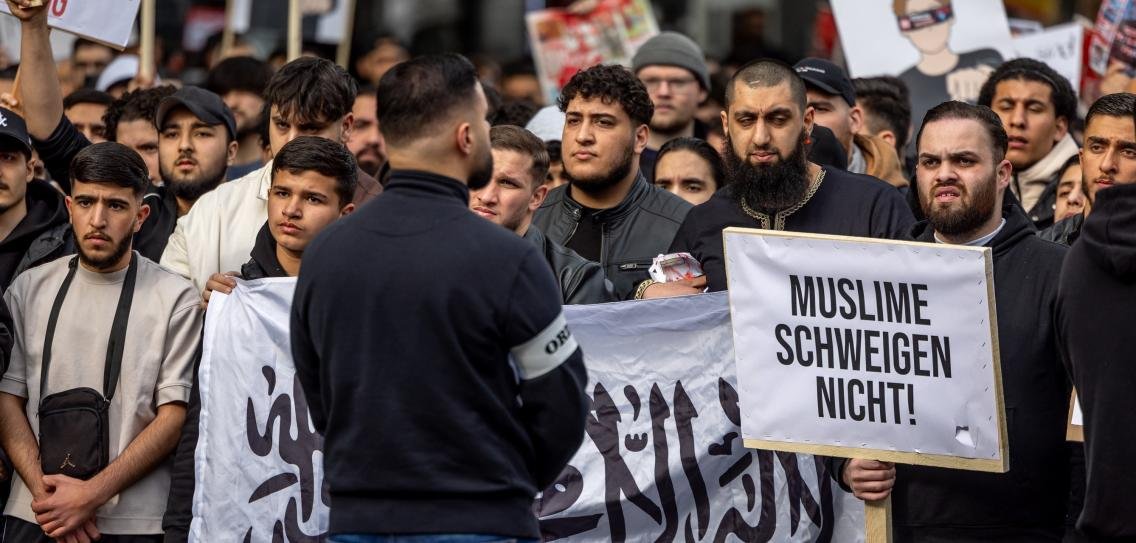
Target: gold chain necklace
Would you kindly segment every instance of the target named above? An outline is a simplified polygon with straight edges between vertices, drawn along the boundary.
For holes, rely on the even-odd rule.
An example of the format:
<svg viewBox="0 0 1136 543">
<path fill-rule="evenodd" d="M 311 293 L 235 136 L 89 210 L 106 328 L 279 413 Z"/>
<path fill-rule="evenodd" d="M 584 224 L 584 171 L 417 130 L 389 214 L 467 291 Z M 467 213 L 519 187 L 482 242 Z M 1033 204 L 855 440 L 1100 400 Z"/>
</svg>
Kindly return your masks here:
<svg viewBox="0 0 1136 543">
<path fill-rule="evenodd" d="M 776 213 L 774 220 L 773 230 L 784 230 L 784 224 L 786 219 L 791 215 L 803 207 L 815 194 L 819 188 L 825 177 L 826 171 L 822 167 L 801 200 L 797 204 Z M 759 222 L 762 229 L 770 229 L 770 218 L 768 214 L 763 213 L 753 210 L 744 199 L 741 202 L 742 211 Z"/>
</svg>

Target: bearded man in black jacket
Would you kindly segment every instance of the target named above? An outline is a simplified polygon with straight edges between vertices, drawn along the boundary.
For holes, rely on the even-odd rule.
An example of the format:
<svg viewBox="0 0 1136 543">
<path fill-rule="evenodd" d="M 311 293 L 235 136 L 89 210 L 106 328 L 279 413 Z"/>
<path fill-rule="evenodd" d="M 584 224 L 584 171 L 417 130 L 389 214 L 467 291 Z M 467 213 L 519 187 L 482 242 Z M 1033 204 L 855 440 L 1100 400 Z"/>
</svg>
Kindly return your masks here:
<svg viewBox="0 0 1136 543">
<path fill-rule="evenodd" d="M 1068 494 L 1068 454 L 1064 438 L 1070 383 L 1057 356 L 1053 315 L 1060 271 L 1066 248 L 1038 238 L 1027 216 L 1003 194 L 1011 179 L 1012 166 L 1005 158 L 1008 138 L 997 116 L 986 107 L 947 101 L 928 112 L 916 141 L 918 146 L 916 173 L 919 201 L 928 220 L 915 225 L 911 236 L 918 241 L 992 247 L 1000 355 L 1010 454 L 1009 473 L 997 474 L 903 465 L 856 459 L 841 462 L 833 477 L 859 497 L 870 501 L 892 495 L 896 541 L 939 542 L 997 541 L 1019 542 L 1060 541 L 1064 532 L 1064 517 Z"/>
</svg>

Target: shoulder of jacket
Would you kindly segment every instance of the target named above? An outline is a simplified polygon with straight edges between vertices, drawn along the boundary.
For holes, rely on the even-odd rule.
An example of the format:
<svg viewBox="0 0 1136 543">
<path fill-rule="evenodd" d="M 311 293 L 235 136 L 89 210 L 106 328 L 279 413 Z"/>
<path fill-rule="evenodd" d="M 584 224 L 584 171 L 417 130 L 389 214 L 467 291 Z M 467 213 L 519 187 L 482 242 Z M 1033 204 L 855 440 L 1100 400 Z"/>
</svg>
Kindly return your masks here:
<svg viewBox="0 0 1136 543">
<path fill-rule="evenodd" d="M 540 209 L 551 207 L 560 203 L 564 200 L 564 195 L 567 189 L 568 185 L 564 184 L 549 191 L 544 201 L 540 207 Z"/>
<path fill-rule="evenodd" d="M 677 196 L 661 189 L 651 186 L 639 207 L 644 210 L 676 222 L 680 224 L 694 206 Z"/>
</svg>

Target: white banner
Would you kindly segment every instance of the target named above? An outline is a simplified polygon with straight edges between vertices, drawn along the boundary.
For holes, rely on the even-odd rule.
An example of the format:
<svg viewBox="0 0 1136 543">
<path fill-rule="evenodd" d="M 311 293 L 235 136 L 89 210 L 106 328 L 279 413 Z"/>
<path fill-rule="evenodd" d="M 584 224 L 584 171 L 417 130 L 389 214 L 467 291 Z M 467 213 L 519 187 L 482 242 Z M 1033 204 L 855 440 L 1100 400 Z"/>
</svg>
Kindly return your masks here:
<svg viewBox="0 0 1136 543">
<path fill-rule="evenodd" d="M 588 394 L 593 398 L 584 443 L 557 482 L 540 496 L 535 505 L 546 541 L 739 541 L 862 542 L 863 509 L 858 501 L 832 484 L 823 464 L 812 456 L 742 449 L 728 302 L 724 293 L 676 299 L 566 307 L 567 320 L 585 353 L 589 372 Z M 251 541 L 308 541 L 326 532 L 328 507 L 322 484 L 320 440 L 312 431 L 302 394 L 295 382 L 288 341 L 289 305 L 295 281 L 274 279 L 240 284 L 231 296 L 215 295 L 210 302 L 200 374 L 202 406 L 191 541 L 226 541 L 249 534 Z"/>
<path fill-rule="evenodd" d="M 748 439 L 789 444 L 795 451 L 818 445 L 970 459 L 996 463 L 1003 461 L 1004 434 L 995 330 L 988 248 L 892 242 L 832 236 L 813 236 L 730 228 L 724 234 L 743 418 L 742 435 Z"/>
<path fill-rule="evenodd" d="M 201 404 L 198 445 L 195 454 L 195 486 L 190 541 L 315 541 L 327 533 L 329 500 L 323 486 L 322 439 L 313 429 L 305 399 L 296 377 L 289 344 L 290 306 L 296 282 L 293 277 L 240 283 L 230 296 L 213 293 L 207 314 L 199 381 Z"/>
<path fill-rule="evenodd" d="M 128 44 L 140 5 L 140 0 L 44 0 L 48 5 L 48 26 L 123 49 Z M 0 12 L 11 14 L 5 2 L 0 2 Z"/>
<path fill-rule="evenodd" d="M 1017 56 L 1031 58 L 1044 62 L 1061 75 L 1068 79 L 1074 91 L 1079 93 L 1080 89 L 1084 27 L 1081 23 L 1075 22 L 1049 28 L 1040 32 L 1022 35 L 1014 38 L 1014 46 Z"/>
</svg>

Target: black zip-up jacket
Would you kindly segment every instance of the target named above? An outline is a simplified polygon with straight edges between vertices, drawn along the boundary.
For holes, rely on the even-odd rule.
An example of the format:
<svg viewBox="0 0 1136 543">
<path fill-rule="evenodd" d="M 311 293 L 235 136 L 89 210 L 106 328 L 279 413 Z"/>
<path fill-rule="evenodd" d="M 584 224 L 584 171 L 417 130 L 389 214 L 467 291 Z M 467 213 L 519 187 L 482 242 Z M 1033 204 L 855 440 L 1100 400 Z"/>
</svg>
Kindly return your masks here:
<svg viewBox="0 0 1136 543">
<path fill-rule="evenodd" d="M 1077 527 L 1090 541 L 1136 541 L 1136 501 L 1133 497 L 1136 477 L 1133 461 L 1136 456 L 1136 356 L 1136 336 L 1132 332 L 1133 317 L 1136 313 L 1136 185 L 1119 185 L 1099 192 L 1090 215 L 1085 219 L 1080 238 L 1071 250 L 1063 268 L 1056 315 L 1059 342 L 1063 359 L 1073 377 L 1083 411 L 1087 479 L 1084 505 Z"/>
<path fill-rule="evenodd" d="M 468 211 L 469 189 L 457 180 L 421 171 L 393 170 L 384 194 L 326 228 L 307 248 L 292 307 L 291 342 L 297 377 L 307 397 L 315 428 L 325 436 L 324 463 L 331 501 L 331 534 L 473 533 L 509 537 L 541 537 L 532 507 L 535 494 L 553 482 L 582 442 L 588 401 L 583 389 L 587 379 L 581 352 L 564 322 L 559 289 L 543 256 L 530 242 Z"/>
<path fill-rule="evenodd" d="M 523 238 L 528 240 L 541 251 L 551 268 L 561 288 L 563 304 L 568 305 L 603 303 L 616 301 L 610 281 L 606 280 L 601 266 L 582 257 L 577 253 L 548 239 L 538 227 L 530 225 Z"/>
<path fill-rule="evenodd" d="M 18 275 L 25 270 L 38 265 L 75 252 L 77 248 L 63 196 L 44 180 L 33 180 L 27 184 L 25 196 L 27 215 L 0 244 L 0 291 L 5 290 Z"/>
<path fill-rule="evenodd" d="M 648 270 L 655 256 L 666 252 L 687 213 L 692 206 L 677 196 L 651 185 L 640 173 L 623 201 L 616 207 L 596 212 L 591 219 L 602 223 L 601 265 L 608 280 L 612 282 L 617 299 L 628 299 L 632 297 L 638 284 L 649 278 Z M 554 242 L 564 245 L 572 238 L 580 221 L 585 219 L 581 205 L 573 200 L 568 193 L 568 184 L 552 190 L 536 213 L 533 222 Z"/>
<path fill-rule="evenodd" d="M 171 471 L 171 486 L 163 519 L 164 543 L 183 543 L 187 541 L 189 528 L 192 520 L 192 500 L 195 487 L 194 473 L 195 468 L 194 457 L 199 434 L 200 410 L 201 406 L 198 385 L 198 373 L 195 369 L 191 394 L 187 408 L 186 419 L 181 432 Z M 241 279 L 253 280 L 271 277 L 288 277 L 275 255 L 276 244 L 266 223 L 258 233 L 251 255 L 250 261 L 241 267 Z"/>
<path fill-rule="evenodd" d="M 1064 519 L 1068 498 L 1068 450 L 1065 444 L 1066 418 L 1071 387 L 1058 357 L 1053 316 L 1064 247 L 1038 238 L 1030 221 L 1012 199 L 1003 206 L 1004 227 L 987 246 L 992 247 L 1000 355 L 1010 458 L 1008 473 L 998 474 L 897 464 L 892 506 L 896 541 L 1008 541 L 1013 542 L 1060 541 L 1064 531 Z M 912 240 L 934 243 L 933 230 L 924 220 L 913 227 Z M 833 476 L 842 485 L 840 468 L 833 470 Z"/>
<path fill-rule="evenodd" d="M 1080 231 L 1084 223 L 1084 214 L 1077 214 L 1057 222 L 1038 232 L 1038 236 L 1045 240 L 1052 241 L 1067 246 L 1072 246 L 1075 241 L 1079 238 Z"/>
</svg>

